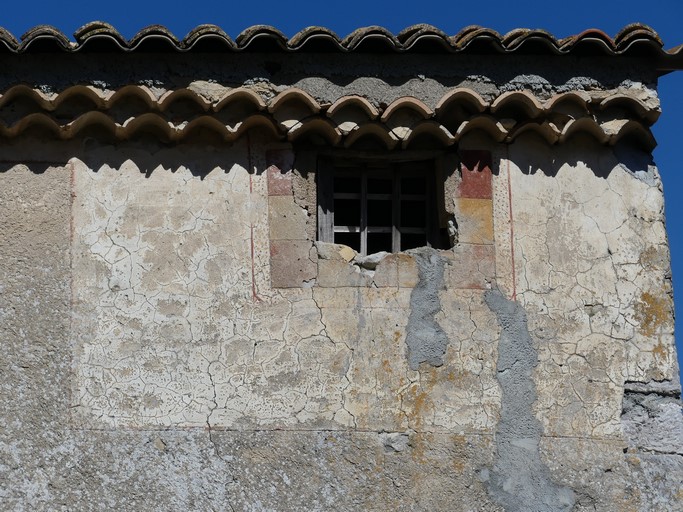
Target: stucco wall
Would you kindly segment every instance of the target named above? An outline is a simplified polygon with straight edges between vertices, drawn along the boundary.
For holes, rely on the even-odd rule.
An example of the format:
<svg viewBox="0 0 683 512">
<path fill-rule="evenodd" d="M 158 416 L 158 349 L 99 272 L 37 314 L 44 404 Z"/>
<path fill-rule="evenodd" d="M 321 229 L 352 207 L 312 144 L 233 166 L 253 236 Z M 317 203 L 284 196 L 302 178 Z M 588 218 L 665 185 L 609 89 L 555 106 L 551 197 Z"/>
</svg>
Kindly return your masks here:
<svg viewBox="0 0 683 512">
<path fill-rule="evenodd" d="M 386 55 L 380 67 L 374 55 L 231 55 L 228 64 L 223 55 L 113 55 L 107 71 L 87 54 L 31 54 L 1 58 L 0 152 L 0 510 L 312 510 L 669 511 L 683 502 L 683 426 L 673 334 L 672 295 L 661 183 L 649 152 L 649 127 L 659 109 L 654 76 L 635 58 L 570 57 L 560 67 L 553 57 L 511 56 Z M 443 208 L 458 221 L 458 243 L 450 250 L 419 249 L 387 256 L 371 269 L 345 247 L 315 242 L 317 156 L 351 152 L 360 132 L 387 145 L 377 152 L 402 157 L 415 150 L 411 136 L 423 129 L 440 144 L 427 152 L 442 172 Z"/>
<path fill-rule="evenodd" d="M 272 287 L 270 255 L 272 212 L 268 191 L 268 142 L 255 137 L 224 148 L 177 147 L 147 151 L 137 145 L 69 147 L 46 143 L 30 162 L 31 139 L 6 147 L 2 178 L 3 365 L 2 498 L 6 509 L 94 510 L 113 507 L 134 510 L 231 508 L 235 509 L 640 510 L 673 510 L 682 470 L 674 394 L 677 371 L 672 335 L 671 291 L 661 188 L 656 168 L 643 152 L 606 148 L 582 136 L 553 149 L 532 135 L 506 147 L 482 137 L 468 139 L 461 148 L 491 151 L 494 266 L 476 283 L 459 269 L 483 261 L 460 244 L 450 251 L 419 251 L 397 258 L 394 278 L 381 284 L 319 281 L 335 251 L 310 244 L 316 279 L 299 287 Z M 426 328 L 437 328 L 447 339 L 441 362 L 411 368 L 408 338 Z M 290 227 L 306 221 L 306 210 L 300 210 Z M 636 412 L 646 406 L 653 413 L 648 421 Z M 354 263 L 338 260 L 335 272 Z"/>
</svg>

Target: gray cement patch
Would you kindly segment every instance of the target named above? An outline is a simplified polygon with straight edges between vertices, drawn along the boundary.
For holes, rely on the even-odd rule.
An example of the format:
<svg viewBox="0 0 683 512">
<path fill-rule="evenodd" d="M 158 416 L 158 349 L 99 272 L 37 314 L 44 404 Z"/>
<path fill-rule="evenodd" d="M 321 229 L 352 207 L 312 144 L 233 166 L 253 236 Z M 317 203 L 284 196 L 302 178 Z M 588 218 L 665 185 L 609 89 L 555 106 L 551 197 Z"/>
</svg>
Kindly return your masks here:
<svg viewBox="0 0 683 512">
<path fill-rule="evenodd" d="M 532 406 L 537 397 L 535 385 L 532 379 L 533 368 L 537 365 L 538 356 L 528 330 L 526 313 L 518 302 L 506 299 L 499 290 L 490 290 L 485 293 L 486 304 L 497 317 L 502 330 L 498 348 L 497 378 L 502 390 L 502 400 L 501 419 L 495 435 L 497 454 L 493 468 L 483 470 L 480 477 L 488 483 L 489 496 L 508 512 L 550 512 L 571 510 L 575 501 L 574 493 L 570 488 L 558 486 L 551 480 L 548 468 L 541 462 L 539 447 L 542 431 L 540 423 L 533 414 Z"/>
<path fill-rule="evenodd" d="M 421 248 L 410 252 L 417 264 L 419 281 L 411 293 L 410 304 L 410 314 L 406 331 L 407 357 L 411 370 L 417 370 L 421 362 L 425 362 L 436 367 L 443 365 L 443 359 L 449 340 L 445 332 L 434 318 L 441 308 L 439 296 L 439 290 L 443 288 L 445 261 L 436 250 L 428 248 Z"/>
</svg>

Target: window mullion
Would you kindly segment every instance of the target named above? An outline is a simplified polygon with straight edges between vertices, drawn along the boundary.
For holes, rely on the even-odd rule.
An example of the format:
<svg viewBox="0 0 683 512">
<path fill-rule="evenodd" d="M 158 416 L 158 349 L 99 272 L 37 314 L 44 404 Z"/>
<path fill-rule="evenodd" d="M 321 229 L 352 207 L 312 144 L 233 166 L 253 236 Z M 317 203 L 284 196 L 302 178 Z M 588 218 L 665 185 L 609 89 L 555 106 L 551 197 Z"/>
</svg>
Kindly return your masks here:
<svg viewBox="0 0 683 512">
<path fill-rule="evenodd" d="M 327 242 L 334 242 L 334 209 L 333 186 L 333 168 L 330 162 L 325 159 L 321 159 L 318 164 L 321 170 L 318 174 L 317 178 L 318 182 L 318 239 Z"/>
<path fill-rule="evenodd" d="M 400 196 L 401 192 L 400 183 L 400 176 L 399 172 L 395 170 L 392 174 L 392 188 L 393 192 L 392 203 L 392 252 L 396 253 L 401 251 L 400 216 Z"/>
<path fill-rule="evenodd" d="M 367 172 L 365 169 L 361 175 L 361 210 L 360 227 L 361 235 L 360 247 L 362 255 L 367 255 L 367 250 L 368 246 L 367 241 L 367 218 L 368 214 L 367 195 Z"/>
</svg>

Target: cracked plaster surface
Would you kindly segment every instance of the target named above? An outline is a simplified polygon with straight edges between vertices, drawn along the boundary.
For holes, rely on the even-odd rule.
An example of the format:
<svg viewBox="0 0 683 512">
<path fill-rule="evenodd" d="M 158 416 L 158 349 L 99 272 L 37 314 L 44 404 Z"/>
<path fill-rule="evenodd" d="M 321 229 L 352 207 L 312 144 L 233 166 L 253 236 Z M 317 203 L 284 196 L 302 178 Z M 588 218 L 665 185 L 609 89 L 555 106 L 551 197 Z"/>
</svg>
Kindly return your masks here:
<svg viewBox="0 0 683 512">
<path fill-rule="evenodd" d="M 443 307 L 435 314 L 453 348 L 448 350 L 438 371 L 429 368 L 409 369 L 405 356 L 405 328 L 410 313 L 412 288 L 271 289 L 268 284 L 268 265 L 252 258 L 252 243 L 255 255 L 267 253 L 267 208 L 262 189 L 266 177 L 246 170 L 257 165 L 241 145 L 225 158 L 236 163 L 229 169 L 215 169 L 204 176 L 194 176 L 189 168 L 159 169 L 145 175 L 132 160 L 116 168 L 89 169 L 83 162 L 72 160 L 74 185 L 72 254 L 76 352 L 73 411 L 78 423 L 96 428 L 195 426 L 235 429 L 355 429 L 376 431 L 491 432 L 498 418 L 499 393 L 492 370 L 495 361 L 494 348 L 478 342 L 497 330 L 478 290 L 444 290 L 440 292 Z"/>
<path fill-rule="evenodd" d="M 2 326 L 8 349 L 2 366 L 7 428 L 0 435 L 0 466 L 6 485 L 0 487 L 2 499 L 16 509 L 54 510 L 54 503 L 80 504 L 71 509 L 96 510 L 116 503 L 131 509 L 185 510 L 191 507 L 252 509 L 257 500 L 265 506 L 323 510 L 334 504 L 370 510 L 379 502 L 401 510 L 444 507 L 434 496 L 446 496 L 472 509 L 501 510 L 489 501 L 475 470 L 493 465 L 494 437 L 501 401 L 495 365 L 500 330 L 480 291 L 446 287 L 438 293 L 441 309 L 434 318 L 450 338 L 442 367 L 408 371 L 403 337 L 412 288 L 269 290 L 263 178 L 246 170 L 263 165 L 241 145 L 231 155 L 234 166 L 194 176 L 192 167 L 148 169 L 138 158 L 115 167 L 89 167 L 75 158 L 66 167 L 35 174 L 22 166 L 3 174 L 8 205 L 1 249 L 7 259 Z M 651 442 L 641 438 L 627 453 L 619 422 L 624 381 L 637 390 L 637 382 L 664 381 L 676 372 L 671 346 L 668 301 L 668 261 L 659 187 L 654 169 L 646 181 L 596 148 L 601 160 L 576 163 L 560 149 L 535 168 L 518 153 L 542 150 L 530 141 L 528 147 L 510 147 L 516 258 L 528 258 L 529 266 L 517 264 L 517 298 L 526 308 L 530 334 L 541 359 L 532 373 L 538 396 L 532 408 L 542 427 L 539 452 L 554 481 L 575 491 L 575 510 L 671 510 L 682 465 L 674 450 L 637 451 Z M 509 228 L 505 161 L 501 160 L 494 191 L 498 283 L 511 283 L 501 229 Z M 621 317 L 611 324 L 597 313 L 623 289 L 632 290 L 617 307 L 634 331 L 620 337 Z M 610 259 L 625 281 L 605 285 L 593 260 Z M 282 396 L 306 388 L 306 415 L 294 415 Z M 586 393 L 596 388 L 603 398 L 581 401 L 573 390 Z M 234 376 L 248 395 L 228 394 Z M 610 215 L 597 214 L 596 194 L 610 209 Z M 176 410 L 138 393 L 147 386 L 152 398 L 167 400 Z M 578 229 L 587 232 L 585 246 L 575 244 Z M 574 297 L 574 278 L 589 290 Z M 551 247 L 541 237 L 558 237 L 561 247 Z M 662 404 L 665 414 L 676 405 L 673 398 Z M 238 416 L 227 406 L 245 404 Z M 590 421 L 608 417 L 599 429 Z M 142 328 L 151 314 L 158 323 Z M 218 249 L 206 251 L 204 237 Z M 598 333 L 583 338 L 588 326 Z M 100 378 L 105 386 L 92 396 Z M 166 390 L 169 379 L 180 386 Z M 254 266 L 249 243 L 254 239 Z"/>
<path fill-rule="evenodd" d="M 218 428 L 304 428 L 492 432 L 498 420 L 501 394 L 495 378 L 495 347 L 486 341 L 498 337 L 498 328 L 482 300 L 482 291 L 445 288 L 439 292 L 441 308 L 434 317 L 449 340 L 442 367 L 411 369 L 405 359 L 405 337 L 412 288 L 269 289 L 268 265 L 250 255 L 267 254 L 267 214 L 262 175 L 246 171 L 255 165 L 241 146 L 225 159 L 236 163 L 231 169 L 216 169 L 200 178 L 187 169 L 157 169 L 146 177 L 130 160 L 118 168 L 88 169 L 83 163 L 74 162 L 73 261 L 77 356 L 74 404 L 79 421 L 103 428 L 121 426 L 214 426 Z M 556 153 L 531 139 L 512 146 L 500 165 L 510 176 L 515 245 L 516 295 L 528 312 L 530 330 L 538 346 L 540 363 L 535 373 L 539 397 L 534 406 L 546 436 L 620 437 L 621 392 L 624 382 L 675 379 L 668 258 L 660 186 L 654 167 L 633 169 L 605 148 L 576 152 L 593 157 L 570 159 L 571 146 Z M 506 248 L 497 248 L 500 283 L 507 283 Z M 506 208 L 495 206 L 497 233 L 507 227 Z M 493 200 L 498 205 L 507 191 L 497 183 Z M 645 171 L 650 179 L 636 179 Z"/>
<path fill-rule="evenodd" d="M 439 291 L 440 310 L 433 317 L 449 339 L 442 366 L 410 369 L 404 355 L 412 287 L 270 290 L 266 186 L 263 142 L 242 138 L 216 158 L 179 159 L 175 149 L 150 150 L 145 140 L 102 150 L 92 166 L 89 143 L 22 140 L 2 147 L 0 499 L 10 509 L 54 510 L 101 510 L 118 506 L 129 510 L 256 509 L 449 510 L 456 502 L 462 509 L 500 511 L 490 500 L 476 470 L 493 466 L 502 392 L 496 378 L 497 341 L 502 331 L 479 291 L 446 287 Z M 542 427 L 538 446 L 542 462 L 558 485 L 570 487 L 577 497 L 574 510 L 669 510 L 682 500 L 680 447 L 652 443 L 652 435 L 680 416 L 676 396 L 663 397 L 650 383 L 676 382 L 669 263 L 659 176 L 648 155 L 606 148 L 580 136 L 551 148 L 531 137 L 493 148 L 497 172 L 493 172 L 497 284 L 516 298 L 525 310 L 538 362 L 532 374 L 537 396 L 532 411 Z M 469 86 L 487 99 L 505 90 L 535 90 L 542 99 L 560 91 L 589 89 L 596 100 L 621 92 L 658 108 L 653 76 L 636 83 L 615 77 L 613 68 L 601 70 L 602 80 L 568 76 L 578 72 L 542 65 L 537 74 L 517 75 L 532 57 L 481 71 L 481 58 L 469 59 L 462 78 L 416 78 L 409 67 L 385 64 L 390 78 L 332 79 L 340 70 L 336 62 L 297 61 L 291 74 L 274 80 L 243 80 L 258 75 L 264 64 L 250 56 L 228 69 L 205 60 L 183 69 L 188 77 L 169 76 L 168 60 L 149 63 L 142 74 L 160 76 L 150 90 L 159 96 L 180 85 L 211 98 L 244 82 L 266 99 L 293 84 L 330 103 L 341 94 L 364 94 L 378 105 L 401 95 L 413 95 L 433 106 L 449 87 Z M 121 84 L 141 81 L 131 64 L 112 66 L 104 78 L 98 63 L 47 61 L 38 54 L 24 64 L 13 63 L 2 80 L 14 84 L 18 75 L 42 90 L 57 91 L 75 81 L 114 91 Z M 151 168 L 145 154 L 166 151 Z M 459 147 L 489 147 L 465 137 Z M 618 77 L 631 75 L 635 64 L 624 63 Z M 376 58 L 359 59 L 373 75 Z M 311 66 L 321 66 L 323 79 L 311 78 Z M 436 59 L 427 67 L 440 73 L 447 69 Z M 424 57 L 412 58 L 412 68 L 424 68 Z M 357 75 L 357 66 L 340 71 Z"/>
<path fill-rule="evenodd" d="M 518 298 L 528 312 L 530 330 L 538 345 L 540 363 L 534 374 L 539 396 L 534 408 L 546 435 L 612 438 L 621 436 L 623 382 L 678 381 L 673 335 L 672 296 L 661 184 L 653 163 L 642 169 L 642 161 L 617 160 L 610 150 L 592 147 L 589 141 L 576 141 L 587 146 L 582 152 L 572 145 L 555 154 L 532 140 L 526 144 L 512 145 L 505 166 L 509 164 L 515 243 L 516 290 Z M 645 172 L 651 179 L 638 179 Z"/>
</svg>

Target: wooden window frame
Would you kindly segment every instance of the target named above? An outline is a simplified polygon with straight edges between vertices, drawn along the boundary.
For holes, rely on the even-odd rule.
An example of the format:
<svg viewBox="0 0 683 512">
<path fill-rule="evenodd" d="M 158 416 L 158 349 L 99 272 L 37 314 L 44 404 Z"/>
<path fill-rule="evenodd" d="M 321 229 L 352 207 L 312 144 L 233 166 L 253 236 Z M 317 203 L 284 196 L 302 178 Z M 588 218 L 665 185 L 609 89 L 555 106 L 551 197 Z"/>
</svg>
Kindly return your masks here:
<svg viewBox="0 0 683 512">
<path fill-rule="evenodd" d="M 401 236 L 411 234 L 424 234 L 427 246 L 438 246 L 439 230 L 438 205 L 443 202 L 443 197 L 439 202 L 438 197 L 436 162 L 433 153 L 430 158 L 399 159 L 375 158 L 351 158 L 322 156 L 318 158 L 317 173 L 317 220 L 317 237 L 320 242 L 335 242 L 335 233 L 358 232 L 360 236 L 359 254 L 368 255 L 368 234 L 377 233 L 391 233 L 391 252 L 401 252 Z M 347 199 L 358 200 L 360 204 L 360 225 L 335 225 L 334 205 L 335 199 Z M 413 201 L 424 201 L 425 209 L 425 222 L 423 227 L 401 227 L 401 203 L 406 200 Z M 372 200 L 391 200 L 392 213 L 390 226 L 368 226 L 368 202 Z M 360 177 L 360 191 L 351 193 L 334 191 L 334 177 L 345 174 Z M 392 182 L 392 190 L 390 194 L 368 194 L 367 181 L 373 174 L 390 178 Z M 425 194 L 410 194 L 401 190 L 401 179 L 415 176 L 425 176 Z"/>
</svg>

